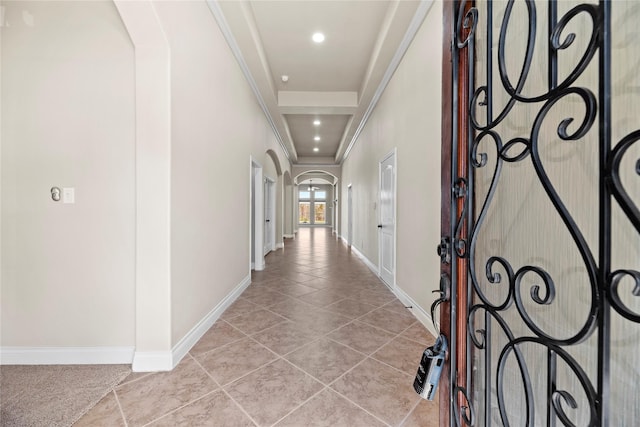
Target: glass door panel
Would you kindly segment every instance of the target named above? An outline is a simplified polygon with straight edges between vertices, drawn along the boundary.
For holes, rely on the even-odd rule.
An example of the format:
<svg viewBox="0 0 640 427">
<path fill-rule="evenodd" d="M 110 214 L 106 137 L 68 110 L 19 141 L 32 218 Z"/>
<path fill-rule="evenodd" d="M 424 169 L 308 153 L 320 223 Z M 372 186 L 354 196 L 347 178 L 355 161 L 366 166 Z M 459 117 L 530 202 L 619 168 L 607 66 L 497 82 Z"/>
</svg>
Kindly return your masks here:
<svg viewBox="0 0 640 427">
<path fill-rule="evenodd" d="M 314 205 L 314 223 L 317 224 L 326 224 L 326 202 L 315 202 Z"/>
<path fill-rule="evenodd" d="M 310 202 L 299 202 L 299 223 L 302 224 L 310 224 L 311 220 L 310 212 L 311 210 Z"/>
</svg>

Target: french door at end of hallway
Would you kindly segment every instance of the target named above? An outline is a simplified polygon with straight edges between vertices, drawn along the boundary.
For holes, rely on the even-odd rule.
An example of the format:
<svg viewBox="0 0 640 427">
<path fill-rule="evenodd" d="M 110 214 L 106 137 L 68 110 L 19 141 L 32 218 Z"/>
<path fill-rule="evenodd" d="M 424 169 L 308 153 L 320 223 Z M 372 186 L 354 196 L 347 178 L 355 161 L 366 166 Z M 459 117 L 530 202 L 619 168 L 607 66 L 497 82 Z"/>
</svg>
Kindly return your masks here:
<svg viewBox="0 0 640 427">
<path fill-rule="evenodd" d="M 640 32 L 640 3 L 632 1 L 477 1 L 444 1 L 443 100 L 442 240 L 438 249 L 441 259 L 441 290 L 446 300 L 441 306 L 441 329 L 449 343 L 449 355 L 440 385 L 441 427 L 466 426 L 637 426 L 640 419 L 640 141 Z"/>
</svg>

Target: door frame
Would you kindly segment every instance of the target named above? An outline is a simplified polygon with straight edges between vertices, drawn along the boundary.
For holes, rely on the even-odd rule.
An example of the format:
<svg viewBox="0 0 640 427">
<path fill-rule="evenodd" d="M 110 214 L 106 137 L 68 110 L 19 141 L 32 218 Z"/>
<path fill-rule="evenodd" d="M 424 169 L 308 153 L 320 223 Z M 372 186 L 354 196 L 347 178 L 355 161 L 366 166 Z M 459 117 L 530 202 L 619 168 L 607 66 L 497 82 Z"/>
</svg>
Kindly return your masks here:
<svg viewBox="0 0 640 427">
<path fill-rule="evenodd" d="M 441 136 L 441 243 L 437 250 L 441 257 L 440 272 L 441 288 L 445 293 L 442 297 L 448 297 L 440 306 L 440 329 L 450 342 L 467 333 L 465 322 L 456 322 L 456 313 L 452 313 L 451 300 L 466 296 L 466 291 L 457 292 L 459 288 L 455 283 L 462 267 L 462 277 L 466 279 L 466 269 L 462 266 L 454 265 L 446 261 L 447 255 L 450 261 L 452 257 L 452 245 L 447 246 L 446 236 L 456 235 L 453 229 L 459 214 L 458 209 L 452 209 L 452 201 L 454 184 L 452 170 L 455 157 L 462 155 L 454 143 L 463 123 L 468 119 L 467 112 L 460 109 L 454 112 L 454 97 L 458 97 L 461 91 L 464 95 L 465 90 L 454 83 L 456 74 L 458 81 L 469 84 L 469 75 L 459 75 L 469 67 L 459 67 L 457 52 L 453 47 L 455 28 L 455 19 L 459 6 L 459 1 L 443 2 L 442 65 Z M 454 405 L 460 406 L 464 404 L 460 397 L 456 402 L 452 399 L 451 384 L 466 384 L 466 369 L 458 369 L 460 360 L 464 365 L 467 360 L 463 356 L 453 361 L 447 356 L 439 386 L 439 427 L 451 427 L 465 424 L 460 420 L 456 420 L 452 415 Z M 468 1 L 468 7 L 473 6 Z"/>
<path fill-rule="evenodd" d="M 347 243 L 348 247 L 352 247 L 353 235 L 353 187 L 351 183 L 347 187 Z"/>
<path fill-rule="evenodd" d="M 391 289 L 395 289 L 396 284 L 397 248 L 397 162 L 397 147 L 395 147 L 383 157 L 378 164 L 378 202 L 377 206 L 378 234 L 378 275 L 382 280 L 382 241 L 381 237 L 382 233 L 382 211 L 381 207 L 382 197 L 382 164 L 390 158 L 393 157 L 393 201 L 392 205 L 393 227 L 393 237 L 392 241 L 393 249 L 393 271 L 391 283 L 387 283 L 383 278 L 383 282 L 387 284 Z"/>
<path fill-rule="evenodd" d="M 249 262 L 250 270 L 262 271 L 265 267 L 263 250 L 264 242 L 264 211 L 263 206 L 264 202 L 263 185 L 263 166 L 250 155 L 250 202 L 249 245 L 250 251 Z"/>
<path fill-rule="evenodd" d="M 276 181 L 270 177 L 265 175 L 264 180 L 265 193 L 264 196 L 264 208 L 265 213 L 263 227 L 264 225 L 264 238 L 263 247 L 264 255 L 266 255 L 270 252 L 276 250 L 276 199 Z"/>
</svg>

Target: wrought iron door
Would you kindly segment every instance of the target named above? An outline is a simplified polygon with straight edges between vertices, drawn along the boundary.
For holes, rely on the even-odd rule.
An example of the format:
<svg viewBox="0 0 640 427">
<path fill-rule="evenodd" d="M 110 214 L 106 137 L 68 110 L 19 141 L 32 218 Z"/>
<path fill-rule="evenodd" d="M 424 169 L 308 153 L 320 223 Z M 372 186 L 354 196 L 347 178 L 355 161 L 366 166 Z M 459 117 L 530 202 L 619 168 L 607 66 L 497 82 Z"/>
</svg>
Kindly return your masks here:
<svg viewBox="0 0 640 427">
<path fill-rule="evenodd" d="M 503 426 L 640 426 L 640 138 L 640 1 L 586 2 L 567 1 L 507 1 L 443 2 L 454 10 L 452 54 L 453 141 L 451 171 L 451 226 L 440 247 L 445 278 L 452 282 L 449 336 L 451 346 L 449 388 L 449 425 Z"/>
</svg>

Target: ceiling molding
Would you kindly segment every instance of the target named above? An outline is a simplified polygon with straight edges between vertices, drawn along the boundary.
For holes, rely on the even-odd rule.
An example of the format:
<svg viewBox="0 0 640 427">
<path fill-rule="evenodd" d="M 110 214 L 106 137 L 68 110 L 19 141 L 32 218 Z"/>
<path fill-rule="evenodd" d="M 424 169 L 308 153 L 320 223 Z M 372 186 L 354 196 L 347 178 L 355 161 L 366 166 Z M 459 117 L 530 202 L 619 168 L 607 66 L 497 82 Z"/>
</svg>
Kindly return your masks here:
<svg viewBox="0 0 640 427">
<path fill-rule="evenodd" d="M 356 108 L 358 105 L 358 93 L 354 91 L 328 92 L 294 91 L 278 91 L 278 103 L 279 107 L 344 107 Z"/>
<path fill-rule="evenodd" d="M 257 84 L 246 62 L 239 46 L 219 5 L 217 0 L 207 0 L 207 4 L 220 28 L 248 83 L 265 115 L 268 122 L 273 131 L 278 142 L 289 162 L 292 161 L 290 152 L 287 148 L 266 103 L 261 94 Z"/>
<path fill-rule="evenodd" d="M 268 7 L 258 0 L 224 1 L 219 0 L 207 0 L 208 5 L 289 163 L 289 168 L 312 164 L 341 166 L 354 146 L 430 8 L 434 0 L 407 1 L 401 0 L 386 0 L 371 8 L 362 9 L 357 1 L 334 2 L 310 2 L 308 7 L 295 2 Z M 345 49 L 319 50 L 302 41 L 301 35 L 307 25 L 318 19 L 327 23 Z M 353 39 L 344 25 L 335 26 L 335 14 L 346 17 L 366 16 L 370 18 L 360 23 L 363 37 Z M 318 131 L 303 116 L 326 116 L 320 129 L 322 157 L 310 153 L 319 141 L 311 136 Z M 312 62 L 320 58 L 326 60 L 319 65 Z M 358 79 L 359 92 L 354 85 Z M 281 78 L 274 79 L 274 72 Z"/>
<path fill-rule="evenodd" d="M 419 5 L 408 28 L 385 73 L 355 132 L 349 144 L 339 162 L 341 164 L 346 160 L 355 143 L 359 137 L 374 109 L 400 63 L 403 57 L 421 26 L 428 12 L 433 4 L 433 0 L 421 0 Z"/>
<path fill-rule="evenodd" d="M 339 182 L 339 177 L 335 175 L 329 171 L 320 169 L 316 169 L 312 170 L 305 171 L 293 176 L 293 181 L 295 185 L 300 185 L 300 183 L 307 179 L 316 179 L 320 178 L 327 179 L 320 175 L 327 175 L 333 177 L 333 186 Z M 304 176 L 309 174 L 310 178 Z M 299 182 L 298 182 L 301 177 L 303 179 Z"/>
</svg>

